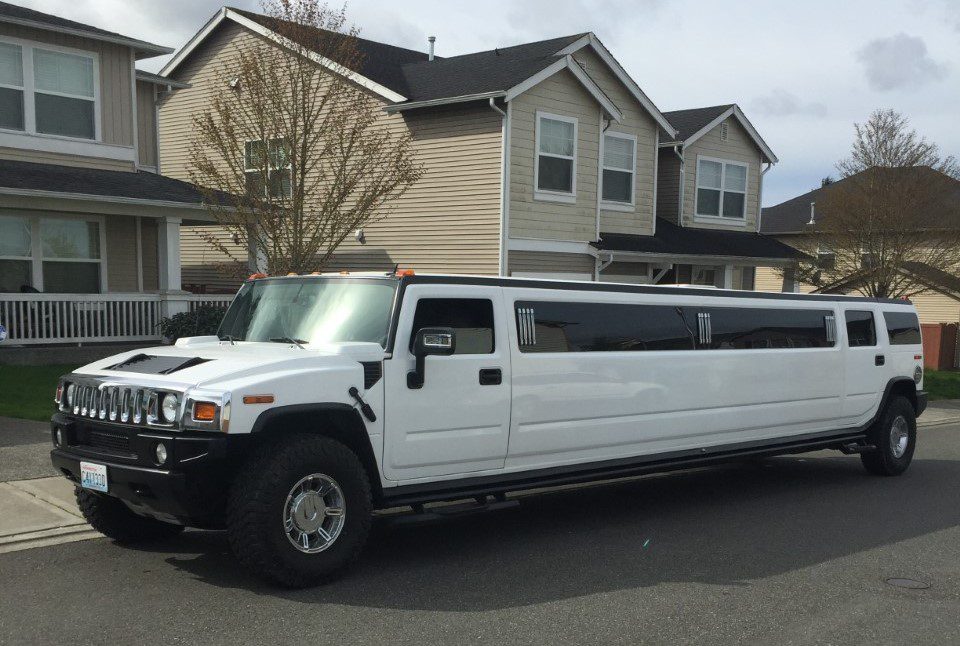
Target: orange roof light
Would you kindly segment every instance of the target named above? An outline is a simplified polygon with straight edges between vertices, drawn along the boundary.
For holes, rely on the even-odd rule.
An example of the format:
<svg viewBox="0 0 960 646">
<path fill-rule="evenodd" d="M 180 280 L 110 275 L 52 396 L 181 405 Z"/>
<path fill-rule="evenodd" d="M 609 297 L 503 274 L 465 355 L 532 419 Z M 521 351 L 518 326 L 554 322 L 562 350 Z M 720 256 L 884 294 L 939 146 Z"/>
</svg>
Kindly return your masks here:
<svg viewBox="0 0 960 646">
<path fill-rule="evenodd" d="M 347 270 L 342 270 L 338 273 L 341 275 L 350 275 L 350 272 Z"/>
<path fill-rule="evenodd" d="M 289 272 L 288 271 L 287 276 L 296 276 L 299 275 L 295 272 Z"/>
<path fill-rule="evenodd" d="M 209 402 L 198 402 L 194 402 L 192 416 L 194 421 L 203 421 L 207 422 L 215 420 L 217 407 L 216 404 Z"/>
<path fill-rule="evenodd" d="M 394 273 L 398 277 L 406 277 L 415 275 L 415 269 L 399 269 Z"/>
<path fill-rule="evenodd" d="M 267 274 L 263 273 L 254 273 L 254 274 L 249 275 L 248 280 L 254 280 L 258 279 L 267 278 L 268 276 Z"/>
</svg>

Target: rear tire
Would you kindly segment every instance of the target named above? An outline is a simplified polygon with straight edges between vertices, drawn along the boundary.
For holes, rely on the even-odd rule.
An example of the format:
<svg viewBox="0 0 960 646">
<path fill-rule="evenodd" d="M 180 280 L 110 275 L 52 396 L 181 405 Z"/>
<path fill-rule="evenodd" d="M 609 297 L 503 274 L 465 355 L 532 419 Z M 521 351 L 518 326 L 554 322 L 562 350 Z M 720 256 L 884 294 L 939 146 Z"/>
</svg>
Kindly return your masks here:
<svg viewBox="0 0 960 646">
<path fill-rule="evenodd" d="M 862 463 L 869 473 L 882 476 L 896 476 L 905 472 L 912 460 L 916 444 L 916 418 L 914 409 L 909 400 L 901 396 L 897 396 L 890 401 L 880 418 L 868 434 L 868 441 L 876 447 L 875 451 L 860 454 Z"/>
<path fill-rule="evenodd" d="M 168 523 L 139 515 L 130 510 L 120 499 L 77 488 L 75 494 L 78 506 L 86 521 L 96 530 L 119 543 L 130 544 L 142 541 L 170 538 L 184 531 L 184 526 Z"/>
<path fill-rule="evenodd" d="M 342 574 L 359 556 L 370 530 L 372 505 L 369 481 L 364 467 L 353 451 L 331 438 L 309 434 L 299 434 L 259 447 L 239 471 L 229 493 L 227 507 L 227 533 L 231 548 L 244 566 L 258 576 L 285 587 L 302 588 L 332 580 Z"/>
</svg>

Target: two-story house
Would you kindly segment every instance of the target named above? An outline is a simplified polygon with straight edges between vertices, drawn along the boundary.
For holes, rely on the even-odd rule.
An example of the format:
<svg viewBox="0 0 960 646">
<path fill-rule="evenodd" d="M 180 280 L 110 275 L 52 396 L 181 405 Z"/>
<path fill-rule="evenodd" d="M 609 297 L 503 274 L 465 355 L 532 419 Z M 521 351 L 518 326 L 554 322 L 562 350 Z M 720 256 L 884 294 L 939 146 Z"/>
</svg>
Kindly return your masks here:
<svg viewBox="0 0 960 646">
<path fill-rule="evenodd" d="M 737 106 L 663 114 L 593 33 L 586 33 L 446 58 L 362 39 L 357 41 L 364 58 L 362 69 L 352 70 L 354 80 L 380 101 L 385 124 L 409 131 L 426 174 L 391 209 L 388 215 L 339 249 L 329 269 L 388 269 L 398 265 L 424 271 L 642 282 L 695 282 L 752 288 L 752 267 L 789 261 L 792 249 L 757 234 L 762 174 L 777 159 Z M 211 96 L 229 83 L 230 62 L 240 49 L 259 42 L 278 47 L 277 27 L 269 17 L 223 7 L 172 59 L 160 74 L 189 87 L 160 99 L 160 154 L 165 173 L 188 179 L 192 118 Z M 183 235 L 184 281 L 211 289 L 237 285 L 229 263 L 193 230 Z M 232 258 L 247 258 L 246 250 L 237 248 Z M 230 246 L 226 232 L 220 241 Z"/>
<path fill-rule="evenodd" d="M 180 286 L 179 226 L 209 221 L 197 191 L 188 183 L 161 175 L 157 141 L 157 99 L 184 85 L 136 69 L 136 61 L 169 53 L 171 49 L 0 1 L 0 320 L 7 337 L 0 348 L 21 344 L 159 339 L 156 323 L 162 315 L 187 308 Z"/>
</svg>

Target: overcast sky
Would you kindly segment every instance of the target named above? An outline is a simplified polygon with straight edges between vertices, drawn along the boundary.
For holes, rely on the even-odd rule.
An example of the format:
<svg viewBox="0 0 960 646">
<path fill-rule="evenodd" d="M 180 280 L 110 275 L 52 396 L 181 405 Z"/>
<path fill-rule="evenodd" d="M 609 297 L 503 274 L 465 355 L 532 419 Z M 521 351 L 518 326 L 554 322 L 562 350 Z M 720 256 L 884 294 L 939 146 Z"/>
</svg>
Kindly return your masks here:
<svg viewBox="0 0 960 646">
<path fill-rule="evenodd" d="M 854 122 L 865 120 L 873 108 L 890 107 L 907 114 L 916 129 L 948 153 L 960 156 L 960 0 L 772 0 L 713 2 L 705 0 L 483 0 L 352 0 L 347 13 L 365 37 L 410 48 L 425 49 L 427 35 L 437 35 L 437 55 L 452 55 L 593 30 L 662 111 L 737 102 L 781 160 L 765 177 L 763 205 L 774 205 L 819 185 L 820 177 L 835 173 L 834 164 L 849 151 Z M 14 0 L 36 9 L 164 45 L 180 48 L 220 6 L 215 0 Z M 166 57 L 140 62 L 143 69 L 158 71 Z M 258 0 L 231 0 L 232 6 L 257 10 Z"/>
</svg>

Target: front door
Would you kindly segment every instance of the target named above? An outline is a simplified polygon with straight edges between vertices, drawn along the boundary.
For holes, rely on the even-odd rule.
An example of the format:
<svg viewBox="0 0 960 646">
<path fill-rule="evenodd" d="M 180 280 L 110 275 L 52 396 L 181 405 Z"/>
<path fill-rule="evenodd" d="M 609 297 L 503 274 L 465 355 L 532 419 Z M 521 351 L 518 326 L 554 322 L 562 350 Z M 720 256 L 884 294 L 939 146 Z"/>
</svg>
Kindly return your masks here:
<svg viewBox="0 0 960 646">
<path fill-rule="evenodd" d="M 383 470 L 389 480 L 405 480 L 499 469 L 503 467 L 508 445 L 511 394 L 510 357 L 502 291 L 499 287 L 424 284 L 410 286 L 405 290 L 392 357 L 385 362 L 385 426 Z M 415 368 L 412 340 L 417 330 L 429 327 L 448 327 L 454 330 L 456 337 L 455 354 L 448 356 L 426 356 L 423 384 L 421 388 L 411 388 L 406 375 Z"/>
</svg>

